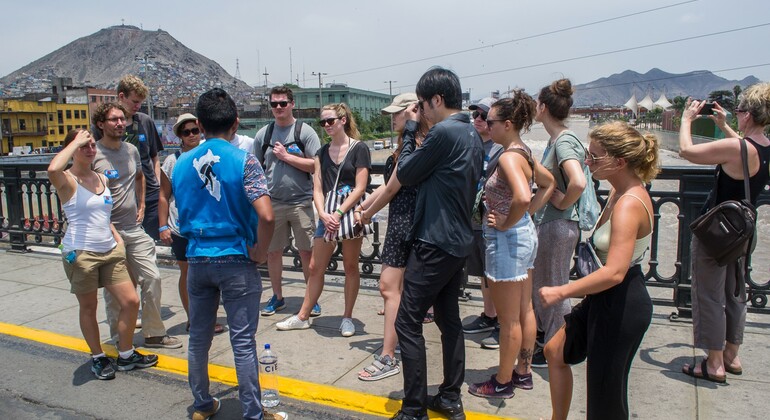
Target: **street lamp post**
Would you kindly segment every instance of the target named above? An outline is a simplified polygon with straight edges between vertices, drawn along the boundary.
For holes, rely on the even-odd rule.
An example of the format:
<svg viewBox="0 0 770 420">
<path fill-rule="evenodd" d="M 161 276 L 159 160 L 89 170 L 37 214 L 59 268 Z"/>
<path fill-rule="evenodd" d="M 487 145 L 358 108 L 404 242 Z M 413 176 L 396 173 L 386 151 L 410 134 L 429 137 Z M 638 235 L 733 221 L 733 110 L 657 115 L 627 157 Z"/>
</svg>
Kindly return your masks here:
<svg viewBox="0 0 770 420">
<path fill-rule="evenodd" d="M 393 115 L 391 112 L 390 117 L 390 144 L 392 148 L 394 139 L 393 134 Z M 388 81 L 383 82 L 389 84 L 389 94 L 391 101 L 393 100 L 392 89 L 392 83 L 396 83 L 397 81 L 388 80 Z"/>
<path fill-rule="evenodd" d="M 146 51 L 145 51 L 143 56 L 135 56 L 135 60 L 143 63 L 143 73 L 147 76 L 149 72 L 148 65 L 149 67 L 150 60 L 156 58 L 154 55 L 150 54 Z M 152 93 L 150 92 L 147 99 L 148 103 L 148 113 L 151 119 L 154 120 L 153 108 L 152 101 Z M 149 75 L 145 81 L 148 86 L 149 84 Z"/>
<path fill-rule="evenodd" d="M 326 75 L 329 73 L 319 72 L 312 72 L 311 74 L 315 76 L 317 75 L 318 76 L 319 90 L 319 115 L 322 107 L 322 76 Z"/>
</svg>

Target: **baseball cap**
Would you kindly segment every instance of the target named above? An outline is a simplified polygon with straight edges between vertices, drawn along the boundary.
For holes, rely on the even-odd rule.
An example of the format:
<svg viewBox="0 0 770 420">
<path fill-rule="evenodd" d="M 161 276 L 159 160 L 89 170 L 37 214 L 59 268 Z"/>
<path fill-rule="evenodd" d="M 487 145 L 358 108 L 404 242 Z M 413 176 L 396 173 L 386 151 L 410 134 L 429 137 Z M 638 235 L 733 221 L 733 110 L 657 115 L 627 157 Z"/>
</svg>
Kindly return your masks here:
<svg viewBox="0 0 770 420">
<path fill-rule="evenodd" d="M 392 114 L 397 113 L 405 109 L 408 105 L 414 104 L 418 102 L 418 96 L 414 93 L 404 93 L 396 96 L 390 105 L 382 109 L 381 112 L 383 115 L 388 114 Z"/>
<path fill-rule="evenodd" d="M 192 121 L 197 121 L 197 119 L 194 115 L 189 113 L 186 113 L 179 116 L 172 129 L 174 134 L 178 136 L 179 136 L 178 129 L 182 126 L 187 122 Z"/>
<path fill-rule="evenodd" d="M 489 112 L 489 110 L 493 104 L 498 100 L 496 99 L 491 97 L 488 97 L 481 99 L 478 103 L 470 105 L 468 108 L 472 111 L 473 110 L 479 109 L 484 112 Z"/>
</svg>

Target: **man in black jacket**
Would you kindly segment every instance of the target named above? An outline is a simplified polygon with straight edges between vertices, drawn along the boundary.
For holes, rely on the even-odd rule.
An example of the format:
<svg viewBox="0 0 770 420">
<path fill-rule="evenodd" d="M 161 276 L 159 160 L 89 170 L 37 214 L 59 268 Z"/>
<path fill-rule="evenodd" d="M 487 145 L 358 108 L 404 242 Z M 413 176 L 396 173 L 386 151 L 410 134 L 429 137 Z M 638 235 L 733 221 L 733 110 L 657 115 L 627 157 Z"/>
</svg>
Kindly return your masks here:
<svg viewBox="0 0 770 420">
<path fill-rule="evenodd" d="M 427 420 L 427 408 L 442 413 L 454 420 L 465 419 L 459 390 L 464 380 L 465 358 L 463 333 L 459 313 L 458 297 L 466 258 L 470 252 L 473 240 L 471 214 L 478 180 L 481 175 L 484 154 L 481 140 L 467 114 L 461 113 L 462 93 L 458 77 L 453 72 L 435 66 L 421 77 L 416 88 L 419 103 L 406 109 L 408 120 L 404 130 L 404 146 L 399 160 L 397 176 L 402 185 L 419 185 L 413 226 L 409 236 L 415 241 L 406 266 L 401 302 L 396 321 L 396 328 L 402 352 L 405 394 L 401 409 L 394 419 L 409 420 Z M 444 373 L 444 378 L 437 394 L 429 399 L 427 393 L 427 364 L 422 322 L 430 306 L 434 307 L 436 323 L 441 331 Z M 415 148 L 414 136 L 420 116 L 435 123 L 419 149 Z"/>
</svg>

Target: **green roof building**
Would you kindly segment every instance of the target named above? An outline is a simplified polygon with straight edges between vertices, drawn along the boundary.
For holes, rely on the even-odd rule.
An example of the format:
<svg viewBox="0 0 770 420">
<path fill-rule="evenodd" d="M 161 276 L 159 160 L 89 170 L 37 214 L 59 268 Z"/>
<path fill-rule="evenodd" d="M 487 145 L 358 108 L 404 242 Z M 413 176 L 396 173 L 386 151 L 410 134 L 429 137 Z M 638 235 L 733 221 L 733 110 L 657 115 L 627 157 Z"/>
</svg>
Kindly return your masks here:
<svg viewBox="0 0 770 420">
<path fill-rule="evenodd" d="M 295 109 L 306 110 L 313 110 L 318 111 L 322 106 L 327 104 L 344 102 L 354 111 L 358 112 L 363 120 L 368 120 L 374 115 L 378 115 L 381 109 L 389 105 L 391 101 L 391 97 L 386 93 L 373 92 L 349 87 L 344 84 L 333 83 L 321 88 L 307 88 L 293 89 L 295 104 Z"/>
</svg>

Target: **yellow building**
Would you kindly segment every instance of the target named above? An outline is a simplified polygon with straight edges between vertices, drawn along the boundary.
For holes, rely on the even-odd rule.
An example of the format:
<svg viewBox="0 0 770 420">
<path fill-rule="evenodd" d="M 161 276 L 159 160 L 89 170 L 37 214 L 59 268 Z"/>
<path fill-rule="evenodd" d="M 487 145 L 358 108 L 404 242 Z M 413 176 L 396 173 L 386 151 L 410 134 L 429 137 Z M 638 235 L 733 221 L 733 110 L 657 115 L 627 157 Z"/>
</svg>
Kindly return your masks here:
<svg viewBox="0 0 770 420">
<path fill-rule="evenodd" d="M 13 151 L 13 147 L 28 146 L 32 150 L 62 145 L 65 136 L 68 131 L 75 128 L 83 128 L 88 129 L 90 125 L 90 118 L 88 104 L 60 104 L 53 101 L 30 101 L 15 99 L 0 99 L 0 125 L 2 129 L 2 141 L 0 141 L 0 154 L 7 154 Z"/>
</svg>

